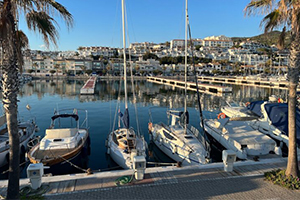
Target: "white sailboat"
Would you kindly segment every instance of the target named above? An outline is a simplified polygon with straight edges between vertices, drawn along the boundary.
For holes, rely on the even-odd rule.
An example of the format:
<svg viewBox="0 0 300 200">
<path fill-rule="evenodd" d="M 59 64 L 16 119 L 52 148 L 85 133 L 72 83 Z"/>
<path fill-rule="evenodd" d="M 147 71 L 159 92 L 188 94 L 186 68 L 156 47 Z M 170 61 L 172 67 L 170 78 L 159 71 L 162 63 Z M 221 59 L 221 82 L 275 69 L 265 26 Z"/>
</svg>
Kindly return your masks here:
<svg viewBox="0 0 300 200">
<path fill-rule="evenodd" d="M 145 150 L 146 152 L 146 143 L 143 137 L 137 134 L 134 130 L 129 124 L 129 117 L 127 97 L 127 86 L 126 79 L 127 81 L 126 62 L 126 49 L 125 26 L 125 9 L 124 0 L 122 0 L 122 18 L 123 40 L 123 45 L 124 67 L 124 81 L 125 103 L 125 111 L 122 115 L 122 120 L 124 127 L 114 130 L 108 135 L 107 144 L 107 152 L 116 163 L 120 166 L 125 169 L 133 169 L 133 164 L 134 159 L 138 157 L 142 160 L 146 157 Z"/>
<path fill-rule="evenodd" d="M 171 116 L 171 122 L 169 126 L 163 123 L 155 124 L 151 122 L 149 124 L 149 132 L 152 139 L 156 146 L 172 159 L 179 162 L 183 165 L 187 165 L 206 164 L 209 160 L 209 145 L 205 137 L 201 135 L 199 131 L 194 127 L 188 124 L 187 99 L 186 101 L 187 91 L 187 41 L 188 19 L 188 1 L 186 0 L 186 15 L 185 38 L 185 94 L 184 111 L 170 110 L 167 113 L 167 115 Z"/>
</svg>

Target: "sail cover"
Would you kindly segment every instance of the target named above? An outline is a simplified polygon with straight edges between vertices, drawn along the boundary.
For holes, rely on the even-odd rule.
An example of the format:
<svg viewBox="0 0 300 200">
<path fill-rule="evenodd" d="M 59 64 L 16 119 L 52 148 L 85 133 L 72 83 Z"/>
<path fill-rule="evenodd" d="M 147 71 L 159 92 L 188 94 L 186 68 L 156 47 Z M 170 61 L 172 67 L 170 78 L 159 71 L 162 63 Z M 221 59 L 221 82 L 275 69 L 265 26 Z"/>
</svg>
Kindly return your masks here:
<svg viewBox="0 0 300 200">
<path fill-rule="evenodd" d="M 126 108 L 124 114 L 123 113 L 119 111 L 119 115 L 122 121 L 124 127 L 128 129 L 129 129 L 129 117 L 128 108 Z"/>
<path fill-rule="evenodd" d="M 288 136 L 288 104 L 286 103 L 268 103 L 264 106 L 270 120 L 271 120 L 272 124 L 286 135 Z M 300 111 L 297 107 L 296 109 L 296 131 L 297 143 L 300 144 Z"/>
</svg>

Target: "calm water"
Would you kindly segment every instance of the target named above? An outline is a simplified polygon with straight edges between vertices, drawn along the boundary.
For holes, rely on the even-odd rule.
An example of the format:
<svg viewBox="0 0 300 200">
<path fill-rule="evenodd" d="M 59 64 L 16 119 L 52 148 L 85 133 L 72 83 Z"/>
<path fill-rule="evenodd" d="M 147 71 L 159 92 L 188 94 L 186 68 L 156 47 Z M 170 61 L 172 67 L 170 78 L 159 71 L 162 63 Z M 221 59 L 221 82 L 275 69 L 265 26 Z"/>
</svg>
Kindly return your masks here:
<svg viewBox="0 0 300 200">
<path fill-rule="evenodd" d="M 96 95 L 80 95 L 80 89 L 85 82 L 77 80 L 55 80 L 36 80 L 22 86 L 19 96 L 19 115 L 26 118 L 33 116 L 35 117 L 40 130 L 37 134 L 43 138 L 45 129 L 49 127 L 51 117 L 54 113 L 54 109 L 75 108 L 87 110 L 90 130 L 91 144 L 91 152 L 88 165 L 92 170 L 107 170 L 117 166 L 106 154 L 105 140 L 109 132 L 111 131 L 119 95 L 121 100 L 119 108 L 124 111 L 124 92 L 122 88 L 119 92 L 120 85 L 120 81 L 99 81 L 96 86 Z M 137 107 L 140 131 L 145 137 L 146 141 L 149 142 L 147 126 L 149 119 L 149 108 L 151 108 L 152 117 L 154 122 L 168 122 L 166 114 L 167 108 L 182 108 L 184 103 L 183 90 L 147 82 L 148 81 L 136 81 L 134 88 L 137 97 L 137 101 L 133 105 L 133 97 L 131 94 L 131 85 L 128 81 L 130 121 L 130 123 L 135 129 L 137 126 L 134 105 L 138 106 Z M 233 89 L 233 93 L 220 96 L 216 96 L 205 94 L 201 94 L 201 101 L 204 117 L 209 118 L 216 117 L 219 112 L 220 106 L 225 105 L 225 101 L 234 100 L 238 102 L 245 102 L 266 99 L 272 94 L 279 96 L 286 100 L 287 90 L 270 89 L 230 85 Z M 199 122 L 199 112 L 197 108 L 197 95 L 193 92 L 188 92 L 188 109 L 190 113 L 190 123 L 194 126 L 200 129 Z M 148 148 L 154 151 L 148 159 L 149 161 L 164 162 L 171 162 L 168 158 L 161 153 L 158 149 L 151 146 Z M 28 103 L 31 107 L 30 112 L 25 108 Z M 217 160 L 221 155 L 212 155 Z M 219 152 L 213 152 L 215 154 Z"/>
</svg>

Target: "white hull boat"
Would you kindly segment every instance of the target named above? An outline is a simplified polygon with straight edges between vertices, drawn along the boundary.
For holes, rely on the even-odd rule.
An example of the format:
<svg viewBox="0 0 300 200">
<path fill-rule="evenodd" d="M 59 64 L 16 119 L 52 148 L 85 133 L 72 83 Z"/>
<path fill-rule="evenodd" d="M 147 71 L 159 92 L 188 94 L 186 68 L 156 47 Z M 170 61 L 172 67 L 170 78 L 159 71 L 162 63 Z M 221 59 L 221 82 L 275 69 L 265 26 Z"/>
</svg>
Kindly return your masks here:
<svg viewBox="0 0 300 200">
<path fill-rule="evenodd" d="M 224 147 L 229 150 L 233 150 L 236 154 L 239 159 L 247 159 L 254 156 L 260 156 L 264 155 L 273 154 L 281 155 L 281 149 L 277 145 L 275 141 L 269 137 L 257 130 L 251 126 L 251 121 L 241 121 L 244 119 L 240 118 L 236 119 L 232 118 L 230 120 L 229 118 L 216 120 L 217 119 L 209 119 L 205 120 L 205 131 L 218 142 Z M 246 120 L 250 120 L 247 117 Z"/>
<path fill-rule="evenodd" d="M 20 155 L 25 157 L 25 153 L 27 152 L 29 148 L 28 145 L 29 141 L 33 140 L 35 138 L 35 134 L 34 134 L 37 128 L 36 124 L 35 124 L 34 120 L 30 120 L 30 121 L 21 122 L 18 124 L 20 144 Z M 9 144 L 9 138 L 8 131 L 6 127 L 3 127 L 6 122 L 5 115 L 3 115 L 0 120 L 1 122 L 2 128 L 0 131 L 0 167 L 1 167 L 8 164 L 9 158 L 9 149 L 10 145 Z"/>
<path fill-rule="evenodd" d="M 158 148 L 162 151 L 169 157 L 175 161 L 180 162 L 183 166 L 205 164 L 209 162 L 210 151 L 208 142 L 204 138 L 195 127 L 188 125 L 185 133 L 185 127 L 179 124 L 172 124 L 168 126 L 162 123 L 152 125 L 152 123 L 149 123 L 149 129 L 151 136 L 152 140 Z"/>
<path fill-rule="evenodd" d="M 120 127 L 120 122 L 118 129 L 111 131 L 108 136 L 107 141 L 107 152 L 116 163 L 121 167 L 125 169 L 135 169 L 136 164 L 138 159 L 140 161 L 139 164 L 141 168 L 146 167 L 146 153 L 145 153 L 147 146 L 143 136 L 138 133 L 137 134 L 131 126 L 130 128 L 129 119 L 128 105 L 127 94 L 127 71 L 126 52 L 126 48 L 125 25 L 125 4 L 124 0 L 122 0 L 122 18 L 123 40 L 124 72 L 124 76 L 125 110 L 124 115 L 120 112 L 119 120 L 122 119 L 123 124 L 123 128 Z M 133 90 L 134 101 L 135 103 L 135 94 Z M 136 115 L 136 116 L 138 120 L 138 116 Z M 137 122 L 137 127 L 139 126 Z M 133 79 L 130 81 L 133 82 Z"/>
</svg>

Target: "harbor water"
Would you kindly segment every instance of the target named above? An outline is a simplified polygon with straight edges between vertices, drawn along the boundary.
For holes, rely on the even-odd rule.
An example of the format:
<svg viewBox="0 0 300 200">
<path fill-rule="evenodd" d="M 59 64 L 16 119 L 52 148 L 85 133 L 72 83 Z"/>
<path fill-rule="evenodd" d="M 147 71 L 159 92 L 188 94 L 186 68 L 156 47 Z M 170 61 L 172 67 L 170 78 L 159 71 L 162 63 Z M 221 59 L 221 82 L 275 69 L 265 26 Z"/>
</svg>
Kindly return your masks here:
<svg viewBox="0 0 300 200">
<path fill-rule="evenodd" d="M 19 117 L 25 119 L 35 117 L 39 130 L 36 135 L 43 137 L 46 129 L 49 127 L 51 119 L 55 110 L 70 108 L 84 109 L 88 111 L 88 119 L 91 142 L 90 149 L 90 154 L 87 165 L 90 168 L 95 171 L 104 171 L 119 168 L 106 153 L 105 139 L 113 127 L 113 121 L 117 127 L 118 121 L 115 116 L 119 109 L 124 112 L 124 99 L 123 82 L 116 80 L 99 80 L 96 84 L 95 95 L 80 95 L 80 89 L 84 84 L 84 80 L 55 79 L 49 80 L 34 80 L 21 86 L 19 94 Z M 184 100 L 184 90 L 168 86 L 148 82 L 145 80 L 136 80 L 133 87 L 136 94 L 136 101 L 133 97 L 131 84 L 128 84 L 128 89 L 130 125 L 136 129 L 139 127 L 140 132 L 145 138 L 148 143 L 149 150 L 147 161 L 152 162 L 172 163 L 172 161 L 150 143 L 148 131 L 148 124 L 150 116 L 154 123 L 162 122 L 167 123 L 168 119 L 166 113 L 167 109 L 171 108 L 183 110 Z M 204 118 L 216 118 L 219 112 L 221 106 L 226 104 L 226 101 L 246 102 L 267 99 L 270 95 L 274 94 L 286 100 L 287 90 L 231 85 L 226 85 L 234 88 L 233 92 L 216 95 L 211 95 L 202 93 L 200 96 Z M 197 94 L 189 90 L 187 100 L 188 110 L 190 114 L 190 124 L 194 126 L 200 130 L 200 119 L 199 111 L 197 107 Z M 221 155 L 219 151 L 213 149 L 212 154 L 213 162 L 220 161 Z M 25 167 L 23 167 L 22 173 L 22 177 L 26 176 Z M 136 118 L 135 105 L 137 109 L 138 125 Z M 31 110 L 25 109 L 29 103 Z M 5 173 L 0 178 L 6 178 Z M 152 112 L 149 116 L 149 108 Z"/>
</svg>

